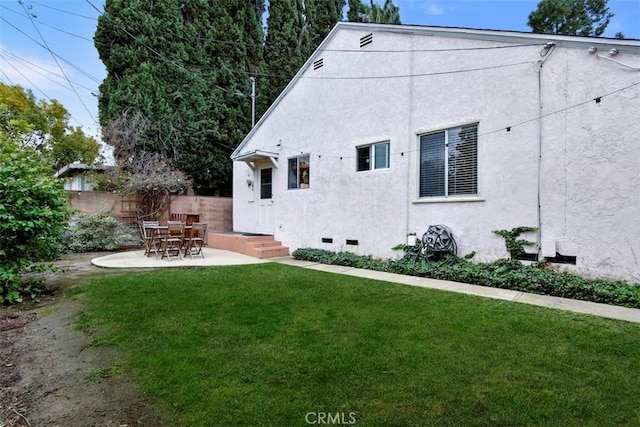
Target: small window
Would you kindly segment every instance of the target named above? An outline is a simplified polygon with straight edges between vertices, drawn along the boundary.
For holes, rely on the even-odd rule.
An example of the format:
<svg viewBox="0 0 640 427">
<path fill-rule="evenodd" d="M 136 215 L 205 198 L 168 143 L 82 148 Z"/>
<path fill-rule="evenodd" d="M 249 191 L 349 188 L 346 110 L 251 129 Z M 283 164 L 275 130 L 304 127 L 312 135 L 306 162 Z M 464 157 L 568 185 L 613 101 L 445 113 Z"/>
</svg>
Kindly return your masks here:
<svg viewBox="0 0 640 427">
<path fill-rule="evenodd" d="M 309 175 L 310 157 L 308 153 L 300 156 L 288 159 L 288 189 L 304 189 L 309 188 Z"/>
<path fill-rule="evenodd" d="M 382 169 L 389 168 L 390 163 L 389 159 L 390 155 L 390 142 L 383 142 L 364 146 L 356 147 L 357 153 L 357 172 L 378 169 Z"/>
</svg>

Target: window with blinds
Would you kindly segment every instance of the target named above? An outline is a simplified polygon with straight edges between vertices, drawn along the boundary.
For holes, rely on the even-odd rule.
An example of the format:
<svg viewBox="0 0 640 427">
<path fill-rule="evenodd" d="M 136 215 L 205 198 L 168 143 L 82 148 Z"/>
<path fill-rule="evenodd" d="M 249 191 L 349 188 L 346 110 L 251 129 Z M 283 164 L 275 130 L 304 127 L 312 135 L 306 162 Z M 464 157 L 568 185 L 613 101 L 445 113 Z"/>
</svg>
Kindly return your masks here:
<svg viewBox="0 0 640 427">
<path fill-rule="evenodd" d="M 462 126 L 420 136 L 420 163 L 419 186 L 419 197 L 445 197 L 461 195 L 477 195 L 478 190 L 477 179 L 477 123 L 475 124 Z"/>
</svg>

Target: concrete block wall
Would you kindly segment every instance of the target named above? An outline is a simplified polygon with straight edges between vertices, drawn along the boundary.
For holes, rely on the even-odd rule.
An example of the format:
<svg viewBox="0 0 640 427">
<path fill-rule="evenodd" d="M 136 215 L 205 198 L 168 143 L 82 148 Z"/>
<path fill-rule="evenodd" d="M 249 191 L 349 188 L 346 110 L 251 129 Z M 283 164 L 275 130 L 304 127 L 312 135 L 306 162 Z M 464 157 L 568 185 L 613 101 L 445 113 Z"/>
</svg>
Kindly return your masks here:
<svg viewBox="0 0 640 427">
<path fill-rule="evenodd" d="M 208 223 L 208 231 L 232 231 L 233 227 L 232 212 L 232 198 L 225 197 L 192 196 L 177 196 L 171 200 L 169 211 L 163 214 L 162 218 L 168 219 L 170 213 L 200 214 L 200 222 Z M 135 204 L 132 196 L 122 196 L 111 192 L 89 191 L 68 191 L 67 196 L 72 207 L 84 214 L 92 214 L 102 212 L 108 212 L 125 223 L 129 223 L 135 209 Z"/>
</svg>

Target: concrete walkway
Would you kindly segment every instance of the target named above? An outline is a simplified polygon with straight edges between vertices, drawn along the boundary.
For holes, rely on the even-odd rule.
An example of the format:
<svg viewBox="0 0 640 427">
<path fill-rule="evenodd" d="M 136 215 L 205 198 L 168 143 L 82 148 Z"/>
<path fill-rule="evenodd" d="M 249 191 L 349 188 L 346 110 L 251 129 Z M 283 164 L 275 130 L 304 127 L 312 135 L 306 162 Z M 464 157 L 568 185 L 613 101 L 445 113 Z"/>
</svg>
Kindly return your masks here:
<svg viewBox="0 0 640 427">
<path fill-rule="evenodd" d="M 510 290 L 432 279 L 355 268 L 335 265 L 329 265 L 306 261 L 299 261 L 289 257 L 259 259 L 228 251 L 208 248 L 204 248 L 205 259 L 199 258 L 167 261 L 144 256 L 144 250 L 137 251 L 121 252 L 91 260 L 93 265 L 108 268 L 175 267 L 254 264 L 273 262 L 304 268 L 333 273 L 378 280 L 407 285 L 467 294 L 490 298 L 510 301 L 592 315 L 631 322 L 640 323 L 640 309 L 635 309 L 577 300 L 533 294 Z"/>
</svg>

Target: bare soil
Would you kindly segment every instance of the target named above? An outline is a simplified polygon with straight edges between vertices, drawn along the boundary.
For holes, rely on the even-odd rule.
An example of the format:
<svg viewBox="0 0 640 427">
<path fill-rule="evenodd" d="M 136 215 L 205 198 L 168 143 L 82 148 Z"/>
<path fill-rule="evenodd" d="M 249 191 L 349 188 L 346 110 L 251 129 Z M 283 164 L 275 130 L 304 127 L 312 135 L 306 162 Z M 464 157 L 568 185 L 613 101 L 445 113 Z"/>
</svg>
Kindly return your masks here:
<svg viewBox="0 0 640 427">
<path fill-rule="evenodd" d="M 166 418 L 148 397 L 144 395 L 134 379 L 128 377 L 115 351 L 102 347 L 91 346 L 91 337 L 77 328 L 78 314 L 82 307 L 80 303 L 64 296 L 69 287 L 81 279 L 92 275 L 123 274 L 122 270 L 101 269 L 92 265 L 89 260 L 105 253 L 86 254 L 75 254 L 55 263 L 64 271 L 47 275 L 46 282 L 50 293 L 36 301 L 8 308 L 0 308 L 0 427 L 27 426 L 76 426 L 80 427 L 97 426 L 157 426 L 168 425 Z"/>
</svg>

